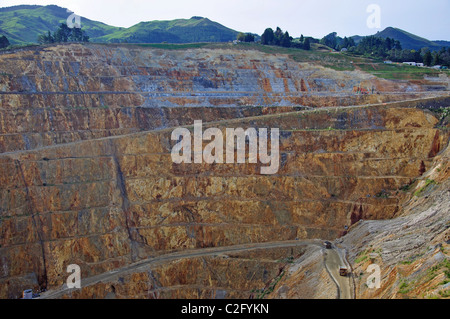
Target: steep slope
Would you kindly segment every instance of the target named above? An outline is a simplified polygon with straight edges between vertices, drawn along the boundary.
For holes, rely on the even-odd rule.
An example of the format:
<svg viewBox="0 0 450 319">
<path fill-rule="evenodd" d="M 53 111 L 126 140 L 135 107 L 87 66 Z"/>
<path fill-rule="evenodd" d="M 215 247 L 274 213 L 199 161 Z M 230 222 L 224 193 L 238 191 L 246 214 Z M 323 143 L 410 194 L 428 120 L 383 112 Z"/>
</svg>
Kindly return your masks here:
<svg viewBox="0 0 450 319">
<path fill-rule="evenodd" d="M 450 47 L 450 41 L 436 40 L 432 41 L 440 46 L 445 47 Z"/>
<path fill-rule="evenodd" d="M 407 82 L 383 81 L 361 72 L 339 72 L 292 60 L 287 56 L 229 49 L 172 51 L 128 46 L 83 45 L 60 45 L 5 53 L 0 56 L 1 87 L 0 222 L 0 297 L 17 298 L 24 288 L 56 289 L 67 279 L 66 267 L 73 262 L 81 266 L 83 278 L 95 278 L 139 262 L 171 253 L 270 242 L 337 238 L 359 220 L 389 219 L 403 214 L 405 195 L 399 191 L 431 167 L 435 156 L 448 145 L 449 132 L 435 111 L 449 105 L 448 92 L 441 92 L 438 98 L 421 91 L 421 87 Z M 103 297 L 116 290 L 118 297 L 248 296 L 252 290 L 270 287 L 280 279 L 288 257 L 296 258 L 305 254 L 305 260 L 311 261 L 318 251 L 295 250 L 282 259 L 278 252 L 242 253 L 236 259 L 213 256 L 189 258 L 160 265 L 156 273 L 147 270 L 113 278 L 109 284 L 95 284 L 73 295 L 80 297 Z M 192 121 L 202 119 L 205 127 L 215 127 L 226 133 L 226 128 L 280 128 L 280 166 L 276 175 L 261 175 L 261 164 L 174 164 L 171 159 L 173 128 L 183 126 L 192 131 Z M 304 287 L 310 287 L 323 278 L 320 287 L 329 287 L 331 283 L 319 263 L 310 262 L 308 268 L 318 272 Z M 357 95 L 353 90 L 358 85 L 373 86 L 380 94 Z M 229 277 L 219 275 L 228 267 L 234 268 Z M 316 291 L 315 296 L 328 296 Z"/>
<path fill-rule="evenodd" d="M 439 91 L 427 94 L 421 86 L 408 82 L 382 80 L 361 72 L 339 72 L 307 63 L 297 63 L 286 55 L 266 54 L 258 51 L 225 49 L 164 50 L 122 45 L 58 45 L 21 50 L 0 55 L 0 108 L 0 152 L 21 150 L 88 139 L 193 123 L 192 118 L 221 119 L 291 110 L 295 108 L 356 105 L 387 102 L 439 95 Z M 355 94 L 354 87 L 364 87 L 379 94 Z"/>
<path fill-rule="evenodd" d="M 384 38 L 389 38 L 400 41 L 403 49 L 410 49 L 419 50 L 422 48 L 427 47 L 432 50 L 438 50 L 443 47 L 450 47 L 450 41 L 432 41 L 418 36 L 398 28 L 391 27 L 387 27 L 387 28 L 374 34 L 374 36 Z M 352 37 L 357 44 L 363 37 L 357 35 Z"/>
<path fill-rule="evenodd" d="M 420 37 L 400 29 L 391 27 L 389 27 L 381 31 L 377 32 L 374 36 L 385 38 L 389 37 L 399 41 L 402 45 L 403 49 L 414 49 L 418 50 L 424 47 L 428 47 L 432 49 L 438 45 L 429 40 Z"/>
<path fill-rule="evenodd" d="M 393 219 L 380 221 L 368 220 L 361 220 L 351 227 L 345 236 L 335 241 L 336 246 L 346 250 L 351 267 L 351 279 L 355 285 L 356 299 L 365 298 L 369 299 L 376 298 L 388 299 L 395 298 L 450 298 L 450 173 L 450 148 L 446 147 L 434 160 L 430 168 L 423 176 L 398 190 L 397 193 L 403 194 L 402 215 Z M 322 263 L 326 249 L 315 248 L 310 252 L 295 260 L 286 270 L 287 274 L 268 297 L 277 298 L 303 298 L 312 295 L 323 295 L 327 298 L 334 298 L 334 288 L 323 288 L 330 282 L 326 275 L 318 276 L 321 268 L 316 266 Z M 372 265 L 380 266 L 380 287 L 369 287 L 368 280 L 374 273 L 368 268 Z M 312 277 L 304 275 L 314 269 Z"/>
<path fill-rule="evenodd" d="M 435 160 L 429 171 L 410 187 L 409 198 L 404 204 L 404 215 L 392 221 L 367 221 L 360 223 L 346 236 L 341 240 L 341 244 L 349 249 L 349 259 L 353 263 L 356 286 L 356 291 L 358 298 L 450 298 L 450 184 L 450 148 L 446 148 Z M 366 282 L 369 274 L 365 270 L 372 263 L 378 264 L 381 268 L 381 289 L 368 289 Z"/>
<path fill-rule="evenodd" d="M 100 42 L 125 43 L 160 43 L 164 42 L 173 43 L 217 42 L 226 42 L 236 40 L 238 32 L 228 28 L 218 23 L 202 17 L 193 17 L 190 19 L 179 19 L 168 21 L 158 21 L 142 22 L 126 29 L 122 30 L 100 37 L 93 38 L 93 41 Z"/>
<path fill-rule="evenodd" d="M 67 9 L 55 5 L 41 6 L 22 5 L 12 7 L 0 8 L 0 34 L 6 35 L 11 44 L 37 43 L 37 39 L 40 34 L 56 30 L 60 23 L 65 23 L 70 14 Z M 92 39 L 106 35 L 122 29 L 120 28 L 107 25 L 101 22 L 95 21 L 82 17 L 82 27 Z"/>
<path fill-rule="evenodd" d="M 59 286 L 64 282 L 66 265 L 76 263 L 82 267 L 83 277 L 94 276 L 146 258 L 177 250 L 296 239 L 334 239 L 344 232 L 344 228 L 362 219 L 389 219 L 402 213 L 401 196 L 395 192 L 421 175 L 422 169 L 430 167 L 433 155 L 448 144 L 448 131 L 433 128 L 439 121 L 425 111 L 409 108 L 377 106 L 305 111 L 294 114 L 271 115 L 209 124 L 223 130 L 227 127 L 279 127 L 281 131 L 280 151 L 281 165 L 277 175 L 260 176 L 260 164 L 187 165 L 171 163 L 170 152 L 174 142 L 170 140 L 171 130 L 139 133 L 120 137 L 106 138 L 1 155 L 1 242 L 2 296 L 14 296 L 23 288 L 20 284 L 50 288 Z"/>
<path fill-rule="evenodd" d="M 189 19 L 179 19 L 168 21 L 156 21 L 142 22 L 128 28 L 115 27 L 96 21 L 81 17 L 82 28 L 89 36 L 91 42 L 135 43 L 160 43 L 164 42 L 175 43 L 214 42 L 228 42 L 236 39 L 238 32 L 206 18 L 200 17 L 193 17 Z M 71 13 L 66 9 L 55 5 L 41 6 L 22 5 L 12 7 L 0 8 L 0 34 L 5 35 L 12 44 L 37 43 L 37 39 L 40 34 L 56 30 L 60 23 L 65 23 Z"/>
</svg>

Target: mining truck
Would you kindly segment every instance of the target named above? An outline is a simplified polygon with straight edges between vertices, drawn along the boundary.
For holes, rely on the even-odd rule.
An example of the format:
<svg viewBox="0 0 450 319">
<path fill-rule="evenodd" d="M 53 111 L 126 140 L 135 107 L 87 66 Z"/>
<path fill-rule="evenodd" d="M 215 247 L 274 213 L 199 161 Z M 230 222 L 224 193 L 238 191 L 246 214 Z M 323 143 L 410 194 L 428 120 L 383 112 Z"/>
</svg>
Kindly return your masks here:
<svg viewBox="0 0 450 319">
<path fill-rule="evenodd" d="M 339 271 L 339 275 L 345 277 L 348 275 L 348 268 L 345 266 L 340 266 Z"/>
</svg>

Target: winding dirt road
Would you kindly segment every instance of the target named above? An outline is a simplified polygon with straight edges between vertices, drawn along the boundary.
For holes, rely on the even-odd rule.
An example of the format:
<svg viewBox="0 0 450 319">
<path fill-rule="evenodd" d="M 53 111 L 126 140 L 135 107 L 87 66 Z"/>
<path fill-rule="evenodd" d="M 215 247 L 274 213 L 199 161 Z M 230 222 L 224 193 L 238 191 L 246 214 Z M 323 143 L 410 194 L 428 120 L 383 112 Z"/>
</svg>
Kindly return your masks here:
<svg viewBox="0 0 450 319">
<path fill-rule="evenodd" d="M 294 241 L 287 241 L 259 243 L 207 248 L 187 250 L 167 254 L 143 260 L 118 269 L 114 270 L 98 275 L 86 278 L 81 280 L 81 287 L 89 286 L 101 282 L 105 282 L 115 280 L 128 273 L 139 271 L 143 270 L 151 266 L 155 266 L 175 260 L 187 258 L 211 256 L 235 252 L 243 252 L 252 250 L 265 249 L 281 248 L 313 245 L 318 246 L 322 246 L 322 241 L 318 240 L 296 240 Z M 339 278 L 339 267 L 341 264 L 341 257 L 337 249 L 327 249 L 325 256 L 325 263 L 328 270 L 333 279 L 337 283 L 340 298 L 343 299 L 351 298 L 351 292 L 349 280 L 345 280 L 343 276 Z M 62 287 L 42 293 L 39 299 L 56 299 L 61 297 L 72 290 L 64 284 Z"/>
<path fill-rule="evenodd" d="M 340 276 L 339 271 L 340 266 L 346 266 L 349 270 L 350 268 L 345 259 L 341 250 L 337 248 L 327 249 L 324 254 L 325 262 L 326 267 L 330 275 L 336 284 L 338 288 L 339 294 L 339 299 L 354 299 L 352 285 L 350 274 L 346 276 Z"/>
</svg>

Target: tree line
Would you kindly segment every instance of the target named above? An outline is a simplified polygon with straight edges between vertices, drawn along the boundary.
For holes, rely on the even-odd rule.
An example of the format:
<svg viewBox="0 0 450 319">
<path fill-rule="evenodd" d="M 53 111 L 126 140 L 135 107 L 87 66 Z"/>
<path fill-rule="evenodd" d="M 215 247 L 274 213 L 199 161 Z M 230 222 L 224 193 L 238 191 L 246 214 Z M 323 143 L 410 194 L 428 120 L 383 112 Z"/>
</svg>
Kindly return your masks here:
<svg viewBox="0 0 450 319">
<path fill-rule="evenodd" d="M 302 49 L 307 50 L 311 50 L 311 44 L 314 39 L 310 37 L 304 37 L 302 34 L 299 39 L 295 39 L 291 37 L 288 31 L 283 32 L 281 28 L 278 26 L 274 32 L 272 28 L 267 28 L 261 36 L 261 44 L 266 45 L 274 45 L 284 47 L 290 47 Z"/>
<path fill-rule="evenodd" d="M 10 46 L 10 43 L 6 36 L 2 35 L 1 37 L 0 35 L 0 49 L 6 48 L 6 47 Z"/>
<path fill-rule="evenodd" d="M 254 42 L 255 40 L 255 36 L 253 34 L 249 33 L 242 33 L 242 32 L 238 34 L 237 39 L 238 41 L 247 42 Z"/>
<path fill-rule="evenodd" d="M 427 66 L 433 66 L 440 65 L 445 66 L 450 68 L 450 47 L 442 48 L 437 51 L 432 51 L 426 47 L 418 51 L 414 50 L 395 50 L 391 51 L 387 57 L 390 60 L 397 62 L 412 62 L 423 63 Z"/>
<path fill-rule="evenodd" d="M 442 48 L 437 51 L 431 51 L 429 48 L 425 47 L 419 50 L 403 49 L 400 41 L 388 37 L 384 38 L 373 36 L 367 36 L 362 38 L 357 45 L 353 38 L 339 38 L 335 32 L 329 34 L 320 40 L 320 43 L 328 46 L 333 49 L 340 50 L 346 48 L 348 52 L 352 54 L 375 58 L 379 58 L 396 62 L 410 62 L 423 63 L 427 66 L 442 65 L 450 67 L 450 48 Z"/>
<path fill-rule="evenodd" d="M 358 43 L 351 37 L 340 38 L 335 31 L 331 33 L 319 40 L 312 37 L 305 37 L 301 34 L 300 38 L 295 39 L 291 37 L 288 31 L 284 31 L 278 26 L 275 31 L 271 28 L 267 28 L 261 36 L 261 44 L 266 45 L 273 45 L 277 46 L 298 48 L 306 50 L 311 50 L 311 43 L 319 43 L 327 46 L 335 50 L 341 51 L 343 49 L 351 54 L 390 60 L 394 62 L 410 62 L 423 63 L 427 66 L 441 65 L 450 67 L 450 48 L 442 48 L 437 51 L 433 51 L 428 48 L 423 48 L 420 50 L 415 50 L 403 49 L 400 41 L 389 37 L 385 38 L 370 36 L 362 37 Z M 254 36 L 247 38 L 247 34 L 240 34 L 240 40 L 247 42 L 254 42 Z"/>
<path fill-rule="evenodd" d="M 85 31 L 80 28 L 69 28 L 66 23 L 61 23 L 57 30 L 53 32 L 49 31 L 38 36 L 38 42 L 41 44 L 57 43 L 68 42 L 89 42 L 89 36 L 85 32 Z"/>
<path fill-rule="evenodd" d="M 357 54 L 390 60 L 394 62 L 410 62 L 423 63 L 427 66 L 444 65 L 450 68 L 450 48 L 445 48 L 443 47 L 439 50 L 433 51 L 426 47 L 422 48 L 418 50 L 402 49 L 401 44 L 396 40 L 388 38 L 384 39 L 373 36 L 365 37 L 353 48 L 350 48 L 350 52 Z"/>
<path fill-rule="evenodd" d="M 283 32 L 280 27 L 277 27 L 275 31 L 271 28 L 267 28 L 261 36 L 260 44 L 267 45 L 272 45 L 284 47 L 291 47 L 303 49 L 310 50 L 311 46 L 315 39 L 301 35 L 300 39 L 295 39 L 291 37 L 288 31 Z M 254 34 L 248 33 L 239 33 L 237 37 L 237 41 L 248 42 L 255 42 L 256 38 Z"/>
<path fill-rule="evenodd" d="M 312 37 L 304 37 L 302 33 L 300 37 L 295 39 L 291 37 L 288 31 L 283 32 L 281 28 L 278 26 L 274 32 L 272 28 L 267 28 L 261 36 L 261 44 L 266 45 L 272 45 L 284 47 L 289 47 L 302 49 L 307 50 L 311 50 L 311 43 L 320 43 L 330 47 L 334 49 L 340 50 L 344 48 L 349 48 L 355 45 L 355 41 L 351 38 L 344 37 L 343 39 L 338 37 L 336 32 L 331 33 L 323 38 L 319 40 Z"/>
</svg>

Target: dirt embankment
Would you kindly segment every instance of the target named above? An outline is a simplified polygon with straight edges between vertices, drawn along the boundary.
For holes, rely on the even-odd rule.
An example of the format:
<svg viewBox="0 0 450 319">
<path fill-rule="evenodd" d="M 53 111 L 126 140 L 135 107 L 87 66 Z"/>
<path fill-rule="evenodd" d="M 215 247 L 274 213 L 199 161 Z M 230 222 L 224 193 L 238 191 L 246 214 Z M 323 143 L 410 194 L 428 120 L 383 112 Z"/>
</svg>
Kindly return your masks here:
<svg viewBox="0 0 450 319">
<path fill-rule="evenodd" d="M 404 212 L 402 216 L 393 220 L 385 221 L 364 221 L 357 224 L 341 241 L 342 245 L 349 248 L 351 262 L 354 266 L 357 298 L 450 298 L 450 292 L 450 181 L 450 166 L 449 161 L 450 149 L 448 148 L 435 158 L 432 168 L 409 187 L 408 191 L 410 199 L 403 203 Z M 381 289 L 370 289 L 367 285 L 367 279 L 370 274 L 365 271 L 370 264 L 378 264 L 381 268 Z"/>
<path fill-rule="evenodd" d="M 393 219 L 376 221 L 362 220 L 351 227 L 348 234 L 335 241 L 338 247 L 345 248 L 351 265 L 351 284 L 357 299 L 388 298 L 450 298 L 450 184 L 449 147 L 435 158 L 432 168 L 419 179 L 401 191 L 407 193 L 402 216 Z M 327 250 L 319 247 L 311 247 L 305 253 L 286 269 L 286 275 L 269 297 L 274 298 L 337 298 L 336 289 L 323 269 L 323 257 Z M 373 279 L 374 270 L 368 267 L 372 265 L 380 266 L 380 287 L 369 286 L 376 283 Z"/>
</svg>

